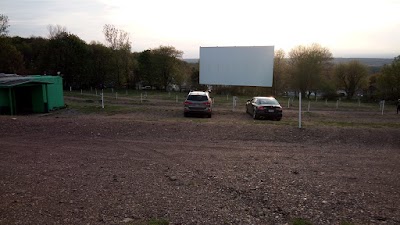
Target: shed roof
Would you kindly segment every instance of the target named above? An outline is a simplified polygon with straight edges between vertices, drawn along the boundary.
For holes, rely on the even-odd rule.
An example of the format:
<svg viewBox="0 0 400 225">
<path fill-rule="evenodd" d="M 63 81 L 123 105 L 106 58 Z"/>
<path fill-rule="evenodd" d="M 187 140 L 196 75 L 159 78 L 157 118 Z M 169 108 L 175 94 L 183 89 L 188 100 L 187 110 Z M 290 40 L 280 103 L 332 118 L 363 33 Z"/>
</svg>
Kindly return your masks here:
<svg viewBox="0 0 400 225">
<path fill-rule="evenodd" d="M 51 82 L 44 81 L 40 81 L 36 80 L 32 77 L 27 76 L 27 77 L 15 75 L 16 74 L 1 74 L 0 77 L 0 88 L 8 88 L 22 85 L 27 84 L 39 85 L 40 84 L 51 84 Z"/>
</svg>

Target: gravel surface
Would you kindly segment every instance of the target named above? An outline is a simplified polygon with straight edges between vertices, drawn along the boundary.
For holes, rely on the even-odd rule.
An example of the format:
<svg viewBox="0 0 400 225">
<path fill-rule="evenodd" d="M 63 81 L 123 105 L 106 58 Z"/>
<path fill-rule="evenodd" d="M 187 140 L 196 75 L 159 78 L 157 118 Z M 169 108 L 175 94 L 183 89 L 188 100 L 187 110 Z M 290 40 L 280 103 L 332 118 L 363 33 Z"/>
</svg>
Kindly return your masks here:
<svg viewBox="0 0 400 225">
<path fill-rule="evenodd" d="M 0 224 L 143 224 L 152 219 L 163 219 L 172 224 L 292 224 L 297 217 L 318 224 L 400 224 L 400 129 L 387 127 L 360 127 L 312 126 L 300 129 L 295 126 L 285 124 L 285 116 L 295 116 L 297 112 L 285 112 L 282 122 L 264 121 L 254 121 L 243 112 L 229 113 L 215 113 L 212 118 L 183 118 L 180 108 L 162 111 L 149 111 L 112 115 L 85 115 L 72 110 L 63 110 L 53 114 L 24 116 L 0 116 Z M 373 114 L 361 113 L 348 116 L 347 121 L 367 120 L 378 123 L 390 122 Z M 319 116 L 331 115 L 330 120 L 344 116 L 340 113 L 322 112 Z"/>
</svg>

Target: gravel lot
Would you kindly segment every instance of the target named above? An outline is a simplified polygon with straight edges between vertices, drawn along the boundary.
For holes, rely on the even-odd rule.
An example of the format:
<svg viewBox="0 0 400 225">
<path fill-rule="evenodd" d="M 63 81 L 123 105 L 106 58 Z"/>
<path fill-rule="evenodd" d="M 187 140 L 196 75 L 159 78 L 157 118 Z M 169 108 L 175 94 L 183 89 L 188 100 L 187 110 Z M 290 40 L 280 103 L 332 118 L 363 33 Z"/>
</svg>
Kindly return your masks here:
<svg viewBox="0 0 400 225">
<path fill-rule="evenodd" d="M 51 114 L 23 116 L 0 116 L 0 224 L 145 224 L 152 219 L 163 219 L 171 224 L 292 224 L 298 217 L 315 224 L 400 224 L 400 115 L 381 116 L 377 113 L 316 112 L 314 116 L 329 121 L 343 120 L 353 122 L 356 126 L 307 126 L 309 118 L 305 118 L 303 130 L 286 121 L 294 119 L 298 112 L 286 109 L 282 121 L 254 121 L 243 112 L 216 111 L 212 118 L 184 118 L 179 106 L 160 110 L 140 110 L 130 113 L 109 115 L 99 114 L 82 114 L 71 109 L 65 109 Z M 395 126 L 378 126 L 395 120 Z M 360 126 L 366 121 L 377 126 Z"/>
</svg>

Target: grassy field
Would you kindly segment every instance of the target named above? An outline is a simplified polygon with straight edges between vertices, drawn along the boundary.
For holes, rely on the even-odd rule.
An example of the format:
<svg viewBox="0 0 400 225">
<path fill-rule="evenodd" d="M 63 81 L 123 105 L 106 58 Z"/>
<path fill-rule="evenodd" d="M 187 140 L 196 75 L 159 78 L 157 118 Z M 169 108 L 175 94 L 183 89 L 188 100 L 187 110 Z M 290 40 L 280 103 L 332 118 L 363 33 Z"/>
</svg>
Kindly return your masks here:
<svg viewBox="0 0 400 225">
<path fill-rule="evenodd" d="M 115 92 L 110 89 L 104 92 L 104 108 L 102 108 L 100 91 L 68 91 L 64 92 L 65 97 L 65 101 L 69 109 L 75 110 L 81 113 L 88 114 L 93 113 L 110 115 L 136 113 L 144 113 L 154 111 L 165 111 L 165 120 L 179 121 L 184 119 L 182 115 L 182 105 L 187 93 L 171 92 L 147 91 L 133 91 L 135 90 Z M 302 123 L 303 127 L 322 126 L 349 127 L 362 127 L 379 128 L 383 127 L 394 128 L 400 128 L 400 118 L 396 113 L 395 105 L 385 105 L 382 114 L 382 109 L 379 103 L 366 103 L 356 100 L 351 101 L 343 100 L 334 101 L 302 99 Z M 233 96 L 227 95 L 212 95 L 214 102 L 214 115 L 227 118 L 218 120 L 228 122 L 231 115 L 241 116 L 245 115 L 245 106 L 246 102 L 252 96 L 236 96 L 236 107 L 233 106 Z M 298 98 L 277 97 L 284 110 L 284 117 L 280 122 L 268 121 L 268 123 L 273 123 L 279 125 L 298 126 L 299 116 L 299 102 Z M 235 119 L 235 123 L 250 123 L 263 124 L 267 122 L 263 121 L 253 121 L 249 116 L 245 116 L 239 120 Z M 202 118 L 193 118 L 194 121 L 201 122 L 214 122 L 217 120 L 202 120 Z"/>
</svg>

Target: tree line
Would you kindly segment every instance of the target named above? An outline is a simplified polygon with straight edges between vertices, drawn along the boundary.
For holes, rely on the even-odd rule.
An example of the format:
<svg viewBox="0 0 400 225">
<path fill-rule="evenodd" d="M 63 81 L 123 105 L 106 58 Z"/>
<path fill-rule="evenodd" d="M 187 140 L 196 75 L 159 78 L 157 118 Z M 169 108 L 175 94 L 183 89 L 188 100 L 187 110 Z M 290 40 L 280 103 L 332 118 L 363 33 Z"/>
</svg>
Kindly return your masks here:
<svg viewBox="0 0 400 225">
<path fill-rule="evenodd" d="M 394 58 L 391 64 L 385 65 L 377 71 L 375 67 L 371 68 L 357 60 L 353 60 L 345 63 L 334 64 L 331 52 L 327 49 L 317 44 L 313 44 L 309 46 L 298 46 L 289 51 L 287 59 L 284 50 L 279 50 L 275 52 L 274 67 L 274 94 L 278 94 L 278 92 L 295 90 L 308 98 L 311 96 L 317 97 L 319 92 L 325 99 L 343 97 L 349 99 L 357 97 L 366 100 L 395 100 L 400 99 L 400 56 Z M 339 90 L 343 95 L 338 94 Z"/>
<path fill-rule="evenodd" d="M 106 42 L 102 43 L 93 41 L 88 44 L 76 35 L 68 32 L 66 28 L 59 25 L 48 25 L 48 37 L 33 37 L 25 38 L 8 36 L 8 18 L 1 14 L 0 33 L 0 73 L 12 73 L 24 75 L 33 74 L 62 75 L 64 82 L 64 87 L 83 88 L 95 87 L 134 88 L 138 85 L 149 86 L 159 89 L 167 89 L 172 83 L 179 86 L 190 80 L 193 65 L 185 62 L 181 59 L 183 52 L 176 49 L 172 46 L 163 46 L 138 53 L 132 52 L 130 38 L 128 33 L 109 24 L 104 25 L 103 32 Z"/>
<path fill-rule="evenodd" d="M 106 42 L 102 43 L 93 41 L 88 44 L 76 35 L 68 32 L 66 28 L 59 25 L 48 25 L 49 37 L 35 37 L 25 38 L 8 36 L 8 17 L 0 13 L 0 72 L 22 74 L 46 74 L 63 76 L 64 87 L 85 88 L 95 87 L 134 88 L 141 86 L 149 86 L 159 89 L 167 90 L 172 85 L 194 89 L 207 88 L 199 84 L 199 70 L 198 63 L 188 63 L 182 60 L 183 52 L 171 46 L 161 46 L 141 52 L 132 52 L 132 45 L 128 33 L 109 24 L 104 25 L 103 32 Z M 370 70 L 367 66 L 358 61 L 334 64 L 332 54 L 330 50 L 317 44 L 313 44 L 309 46 L 298 46 L 294 48 L 287 54 L 282 50 L 275 51 L 273 84 L 273 88 L 237 87 L 213 86 L 214 90 L 221 93 L 242 94 L 258 94 L 279 95 L 290 92 L 299 93 L 308 98 L 323 95 L 324 98 L 337 98 L 339 89 L 349 99 L 361 96 L 370 100 L 384 99 L 393 100 L 400 98 L 400 56 L 396 57 L 390 65 L 386 65 L 379 69 Z"/>
</svg>

